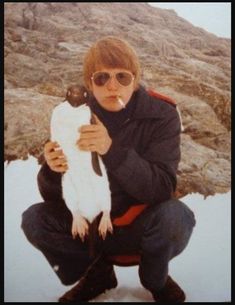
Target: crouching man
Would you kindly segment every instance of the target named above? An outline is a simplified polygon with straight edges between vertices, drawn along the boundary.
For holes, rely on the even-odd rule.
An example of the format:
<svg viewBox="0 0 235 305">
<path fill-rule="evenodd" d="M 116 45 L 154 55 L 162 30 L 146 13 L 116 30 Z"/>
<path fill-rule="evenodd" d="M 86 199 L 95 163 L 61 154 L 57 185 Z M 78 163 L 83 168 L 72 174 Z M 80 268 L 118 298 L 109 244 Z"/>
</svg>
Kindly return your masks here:
<svg viewBox="0 0 235 305">
<path fill-rule="evenodd" d="M 169 261 L 184 250 L 188 243 L 195 224 L 193 212 L 182 202 L 172 197 L 176 187 L 176 173 L 180 158 L 180 119 L 175 107 L 164 100 L 151 95 L 140 83 L 140 67 L 138 58 L 134 50 L 127 42 L 115 37 L 105 37 L 94 44 L 88 51 L 85 57 L 83 66 L 84 84 L 89 92 L 89 105 L 98 120 L 96 125 L 86 125 L 81 128 L 77 144 L 80 149 L 89 152 L 96 152 L 100 155 L 107 170 L 112 198 L 111 216 L 113 227 L 113 233 L 108 233 L 104 241 L 101 237 L 96 244 L 98 256 L 94 258 L 89 258 L 87 242 L 78 237 L 74 239 L 71 233 L 72 217 L 61 196 L 61 176 L 67 170 L 66 157 L 56 143 L 48 142 L 45 146 L 45 162 L 42 166 L 38 175 L 38 184 L 44 202 L 35 204 L 26 210 L 23 214 L 22 227 L 28 240 L 43 253 L 63 284 L 67 285 L 76 284 L 73 288 L 59 298 L 59 302 L 74 302 L 91 300 L 108 289 L 118 286 L 112 263 L 109 258 L 115 255 L 139 255 L 139 275 L 142 285 L 152 293 L 153 299 L 157 302 L 184 302 L 186 295 L 168 273 Z"/>
</svg>

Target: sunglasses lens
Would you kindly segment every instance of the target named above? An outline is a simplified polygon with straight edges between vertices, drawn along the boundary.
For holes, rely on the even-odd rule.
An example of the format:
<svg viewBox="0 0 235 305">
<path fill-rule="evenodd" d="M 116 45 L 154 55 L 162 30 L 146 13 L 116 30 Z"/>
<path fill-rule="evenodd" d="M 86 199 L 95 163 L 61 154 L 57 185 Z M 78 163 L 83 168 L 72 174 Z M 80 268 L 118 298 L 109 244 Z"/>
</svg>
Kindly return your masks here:
<svg viewBox="0 0 235 305">
<path fill-rule="evenodd" d="M 97 86 L 104 86 L 108 81 L 111 77 L 111 75 L 107 72 L 96 72 L 93 76 L 92 78 L 94 82 Z M 132 74 L 127 72 L 120 72 L 116 74 L 115 75 L 115 76 L 117 80 L 122 86 L 126 86 L 130 85 L 133 79 L 134 79 Z"/>
<path fill-rule="evenodd" d="M 116 78 L 121 85 L 126 86 L 130 85 L 132 81 L 133 77 L 130 73 L 124 72 L 120 72 L 116 74 Z"/>
<path fill-rule="evenodd" d="M 94 74 L 93 79 L 96 85 L 99 86 L 104 86 L 109 79 L 110 77 L 109 73 L 103 72 L 98 72 Z"/>
</svg>

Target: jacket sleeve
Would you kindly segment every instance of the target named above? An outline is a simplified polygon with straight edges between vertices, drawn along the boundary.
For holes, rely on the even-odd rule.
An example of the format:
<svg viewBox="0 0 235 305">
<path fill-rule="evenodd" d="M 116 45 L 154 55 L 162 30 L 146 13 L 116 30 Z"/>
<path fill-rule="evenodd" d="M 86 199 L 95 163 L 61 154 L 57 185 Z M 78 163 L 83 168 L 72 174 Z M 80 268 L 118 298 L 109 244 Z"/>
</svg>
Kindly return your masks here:
<svg viewBox="0 0 235 305">
<path fill-rule="evenodd" d="M 143 154 L 139 155 L 133 148 L 129 148 L 123 147 L 118 143 L 114 139 L 110 149 L 103 157 L 104 164 L 113 176 L 114 175 L 121 187 L 130 195 L 135 198 L 140 202 L 150 204 L 156 204 L 170 199 L 176 187 L 176 173 L 180 159 L 180 137 L 181 129 L 179 115 L 174 107 L 169 107 L 166 118 L 162 120 L 162 124 L 156 123 L 156 127 L 149 143 Z"/>
<path fill-rule="evenodd" d="M 59 173 L 52 171 L 49 167 L 46 162 L 44 162 L 39 171 L 37 177 L 37 181 L 40 193 L 44 200 L 44 201 L 57 202 L 61 202 L 63 201 L 62 196 L 62 192 L 61 179 L 62 175 Z"/>
</svg>

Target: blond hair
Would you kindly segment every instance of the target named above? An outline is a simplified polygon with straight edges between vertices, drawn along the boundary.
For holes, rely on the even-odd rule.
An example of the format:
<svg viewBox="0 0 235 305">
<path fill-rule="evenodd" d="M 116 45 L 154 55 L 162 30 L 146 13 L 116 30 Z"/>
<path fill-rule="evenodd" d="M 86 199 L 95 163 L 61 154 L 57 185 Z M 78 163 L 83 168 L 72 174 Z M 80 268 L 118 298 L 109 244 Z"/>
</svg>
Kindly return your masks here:
<svg viewBox="0 0 235 305">
<path fill-rule="evenodd" d="M 83 74 L 85 87 L 90 90 L 91 86 L 91 77 L 94 72 L 98 71 L 102 68 L 122 68 L 131 72 L 135 77 L 134 82 L 134 86 L 137 90 L 140 79 L 140 65 L 138 57 L 136 53 L 132 47 L 126 41 L 113 36 L 108 36 L 97 41 L 88 51 L 85 56 L 83 64 Z"/>
</svg>

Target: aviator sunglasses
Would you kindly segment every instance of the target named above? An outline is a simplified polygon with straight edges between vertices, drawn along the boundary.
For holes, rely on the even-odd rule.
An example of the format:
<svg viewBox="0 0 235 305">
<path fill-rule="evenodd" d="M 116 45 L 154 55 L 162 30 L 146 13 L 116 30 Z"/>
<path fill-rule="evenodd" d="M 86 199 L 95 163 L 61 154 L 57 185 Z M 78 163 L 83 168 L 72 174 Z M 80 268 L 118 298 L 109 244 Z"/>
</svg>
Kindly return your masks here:
<svg viewBox="0 0 235 305">
<path fill-rule="evenodd" d="M 103 86 L 109 81 L 112 76 L 113 75 L 107 72 L 95 72 L 92 76 L 91 78 L 97 86 Z M 118 72 L 114 74 L 115 77 L 119 84 L 123 86 L 127 86 L 131 84 L 131 83 L 134 79 L 134 77 L 130 72 L 126 72 L 124 71 L 122 72 Z"/>
</svg>

